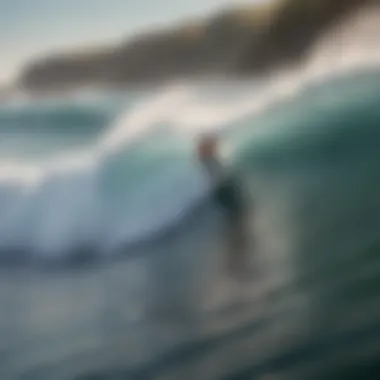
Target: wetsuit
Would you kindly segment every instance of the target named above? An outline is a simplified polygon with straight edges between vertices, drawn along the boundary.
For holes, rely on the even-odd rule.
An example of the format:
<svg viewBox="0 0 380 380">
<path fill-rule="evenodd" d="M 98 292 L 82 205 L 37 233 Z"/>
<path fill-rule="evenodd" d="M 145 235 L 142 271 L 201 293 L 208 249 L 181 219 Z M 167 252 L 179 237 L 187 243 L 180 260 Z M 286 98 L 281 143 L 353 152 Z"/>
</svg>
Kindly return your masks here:
<svg viewBox="0 0 380 380">
<path fill-rule="evenodd" d="M 212 199 L 221 210 L 229 217 L 235 218 L 240 217 L 244 209 L 242 192 L 238 182 L 231 174 L 227 173 L 224 167 L 214 158 L 211 158 L 204 161 L 204 164 L 212 181 Z"/>
<path fill-rule="evenodd" d="M 241 187 L 236 179 L 231 175 L 227 173 L 224 167 L 214 158 L 209 158 L 203 162 L 212 181 L 212 199 L 226 217 L 226 229 L 225 233 L 227 238 L 226 245 L 227 245 L 228 257 L 227 268 L 235 274 L 242 274 L 246 270 L 247 264 L 248 245 L 247 236 L 247 227 L 243 195 Z"/>
</svg>

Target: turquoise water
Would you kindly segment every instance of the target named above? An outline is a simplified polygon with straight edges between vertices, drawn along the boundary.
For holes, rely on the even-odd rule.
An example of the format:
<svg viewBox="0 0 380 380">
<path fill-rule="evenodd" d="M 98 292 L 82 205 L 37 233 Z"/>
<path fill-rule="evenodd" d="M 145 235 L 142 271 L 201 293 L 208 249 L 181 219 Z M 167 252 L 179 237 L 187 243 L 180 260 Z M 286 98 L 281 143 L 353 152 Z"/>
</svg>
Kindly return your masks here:
<svg viewBox="0 0 380 380">
<path fill-rule="evenodd" d="M 3 137 L 0 171 L 0 254 L 2 265 L 0 276 L 0 378 L 5 379 L 333 379 L 379 378 L 380 328 L 379 278 L 380 176 L 378 165 L 380 141 L 379 72 L 372 70 L 336 76 L 325 82 L 305 84 L 292 96 L 274 96 L 269 104 L 257 111 L 258 90 L 254 87 L 219 84 L 213 86 L 177 85 L 153 94 L 124 94 L 58 101 L 53 104 L 23 104 L 0 110 L 0 133 Z M 224 137 L 223 154 L 241 178 L 250 197 L 246 208 L 250 211 L 252 278 L 242 283 L 231 279 L 223 271 L 223 218 L 207 198 L 209 185 L 193 159 L 193 144 L 199 130 L 218 130 Z"/>
</svg>

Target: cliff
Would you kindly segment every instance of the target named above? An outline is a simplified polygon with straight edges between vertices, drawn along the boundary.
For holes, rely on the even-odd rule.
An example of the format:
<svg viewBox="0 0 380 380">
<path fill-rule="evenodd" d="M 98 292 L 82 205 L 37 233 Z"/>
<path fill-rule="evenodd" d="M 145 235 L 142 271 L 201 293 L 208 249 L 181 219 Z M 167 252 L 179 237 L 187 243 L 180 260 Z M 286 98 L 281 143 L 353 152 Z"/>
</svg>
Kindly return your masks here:
<svg viewBox="0 0 380 380">
<path fill-rule="evenodd" d="M 177 78 L 224 74 L 228 75 L 260 73 L 264 70 L 271 70 L 285 64 L 294 62 L 302 58 L 325 30 L 334 22 L 356 8 L 372 0 L 272 0 L 260 4 L 225 10 L 210 19 L 190 22 L 186 24 L 166 29 L 138 35 L 122 44 L 116 46 L 94 49 L 90 51 L 70 52 L 41 59 L 26 66 L 17 83 L 23 88 L 30 91 L 64 90 L 88 85 L 111 86 L 119 86 L 159 82 Z"/>
</svg>

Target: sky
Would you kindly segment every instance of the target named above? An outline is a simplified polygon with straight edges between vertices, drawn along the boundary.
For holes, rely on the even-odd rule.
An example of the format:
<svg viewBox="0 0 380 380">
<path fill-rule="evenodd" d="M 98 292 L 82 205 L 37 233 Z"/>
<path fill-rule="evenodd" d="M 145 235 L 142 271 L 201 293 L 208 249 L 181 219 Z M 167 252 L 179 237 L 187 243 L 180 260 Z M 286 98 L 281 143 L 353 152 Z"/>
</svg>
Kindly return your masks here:
<svg viewBox="0 0 380 380">
<path fill-rule="evenodd" d="M 0 45 L 1 49 L 0 72 L 0 84 L 14 79 L 22 66 L 29 61 L 47 53 L 82 45 L 109 43 L 115 42 L 141 30 L 151 27 L 178 21 L 195 16 L 208 14 L 231 3 L 253 2 L 262 0 L 241 1 L 235 0 L 0 0 Z"/>
</svg>

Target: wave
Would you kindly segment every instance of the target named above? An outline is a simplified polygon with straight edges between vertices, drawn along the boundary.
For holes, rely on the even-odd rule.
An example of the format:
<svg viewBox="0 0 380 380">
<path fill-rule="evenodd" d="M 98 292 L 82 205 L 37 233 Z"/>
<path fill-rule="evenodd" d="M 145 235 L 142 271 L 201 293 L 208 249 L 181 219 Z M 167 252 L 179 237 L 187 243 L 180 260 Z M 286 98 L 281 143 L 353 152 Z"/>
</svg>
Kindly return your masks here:
<svg viewBox="0 0 380 380">
<path fill-rule="evenodd" d="M 378 72 L 365 70 L 354 75 L 342 75 L 322 83 L 320 78 L 306 81 L 304 75 L 290 82 L 289 76 L 262 86 L 258 81 L 247 86 L 218 83 L 201 85 L 177 84 L 141 100 L 129 99 L 125 109 L 118 116 L 115 103 L 104 105 L 56 105 L 44 109 L 31 107 L 14 112 L 15 125 L 23 131 L 35 122 L 39 129 L 50 125 L 50 132 L 59 139 L 70 129 L 80 134 L 80 128 L 98 128 L 92 143 L 79 147 L 66 146 L 65 154 L 51 154 L 43 159 L 3 158 L 0 164 L 0 250 L 2 258 L 16 257 L 54 260 L 63 259 L 85 247 L 93 256 L 113 254 L 120 247 L 151 239 L 156 234 L 171 228 L 182 220 L 207 196 L 210 186 L 193 157 L 194 138 L 202 131 L 213 130 L 225 136 L 222 153 L 249 182 L 254 176 L 252 169 L 283 167 L 286 162 L 292 167 L 299 167 L 313 156 L 315 160 L 330 159 L 340 154 L 348 155 L 361 145 L 362 151 L 369 151 L 369 146 L 375 148 L 378 130 L 376 125 L 380 117 L 375 106 L 379 77 Z M 9 120 L 0 113 L 0 133 Z"/>
<path fill-rule="evenodd" d="M 328 81 L 313 83 L 304 88 L 296 99 L 277 102 L 270 110 L 259 115 L 254 120 L 265 133 L 253 133 L 249 123 L 235 135 L 235 144 L 239 146 L 240 164 L 251 163 L 261 160 L 275 161 L 282 167 L 286 164 L 292 165 L 296 168 L 302 165 L 309 165 L 313 162 L 327 162 L 333 159 L 341 157 L 347 160 L 351 157 L 357 159 L 357 155 L 353 155 L 356 151 L 361 155 L 372 152 L 376 152 L 380 130 L 378 126 L 380 114 L 377 104 L 378 88 L 380 81 L 380 73 L 378 69 L 355 72 L 353 74 L 328 77 Z M 254 143 L 256 149 L 251 149 Z"/>
</svg>

